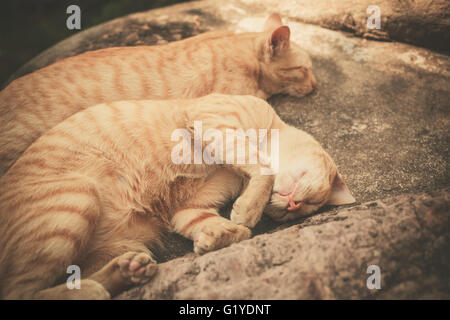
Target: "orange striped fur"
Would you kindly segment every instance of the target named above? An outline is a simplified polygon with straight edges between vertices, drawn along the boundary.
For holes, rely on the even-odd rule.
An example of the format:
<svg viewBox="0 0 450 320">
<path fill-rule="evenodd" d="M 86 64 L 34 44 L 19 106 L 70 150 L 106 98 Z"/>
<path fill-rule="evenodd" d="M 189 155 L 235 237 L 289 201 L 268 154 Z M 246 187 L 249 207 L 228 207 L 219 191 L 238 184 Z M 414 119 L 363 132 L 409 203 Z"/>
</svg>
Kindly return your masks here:
<svg viewBox="0 0 450 320">
<path fill-rule="evenodd" d="M 13 299 L 77 299 L 108 298 L 132 284 L 147 281 L 156 270 L 149 248 L 159 245 L 162 232 L 175 231 L 194 241 L 194 250 L 198 253 L 208 252 L 250 237 L 250 230 L 258 221 L 267 202 L 269 215 L 280 220 L 310 213 L 330 200 L 334 182 L 338 177 L 336 167 L 329 156 L 311 136 L 282 122 L 267 102 L 252 96 L 231 96 L 215 94 L 198 99 L 159 101 L 123 101 L 101 104 L 79 112 L 53 128 L 34 142 L 0 180 L 0 298 Z M 176 142 L 171 141 L 171 133 L 178 128 L 191 129 L 195 120 L 203 120 L 203 129 L 213 128 L 223 131 L 227 129 L 280 129 L 280 170 L 276 176 L 259 174 L 260 165 L 206 164 L 174 164 L 171 160 L 171 151 Z M 288 203 L 277 198 L 277 192 L 287 192 L 299 170 L 307 170 L 302 176 L 303 181 L 294 201 L 314 202 L 295 214 L 286 210 Z M 81 289 L 68 290 L 65 284 L 66 268 L 72 264 L 80 265 L 82 273 Z M 217 210 L 224 204 L 237 197 L 230 220 L 220 217 Z"/>
<path fill-rule="evenodd" d="M 283 92 L 301 96 L 310 92 L 317 84 L 311 70 L 311 62 L 307 54 L 294 43 L 289 44 L 289 28 L 281 26 L 281 21 L 278 15 L 274 15 L 269 18 L 264 32 L 236 34 L 224 31 L 207 33 L 191 38 L 159 46 L 124 47 L 112 48 L 89 52 L 62 60 L 15 80 L 0 92 L 0 176 L 4 173 L 26 148 L 42 134 L 71 115 L 87 107 L 104 102 L 135 99 L 161 99 L 198 97 L 214 92 L 229 94 L 249 94 L 264 98 L 274 94 Z"/>
</svg>

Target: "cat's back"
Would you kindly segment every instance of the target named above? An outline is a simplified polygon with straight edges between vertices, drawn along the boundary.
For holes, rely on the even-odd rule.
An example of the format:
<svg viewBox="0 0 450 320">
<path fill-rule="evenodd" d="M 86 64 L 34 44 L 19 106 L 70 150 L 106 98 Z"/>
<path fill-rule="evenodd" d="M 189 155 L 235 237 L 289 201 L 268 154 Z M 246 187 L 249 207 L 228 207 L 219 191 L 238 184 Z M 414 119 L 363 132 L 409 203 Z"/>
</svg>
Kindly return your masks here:
<svg viewBox="0 0 450 320">
<path fill-rule="evenodd" d="M 276 115 L 270 105 L 265 101 L 250 95 L 246 96 L 216 94 L 212 94 L 201 98 L 169 100 L 128 100 L 105 103 L 90 107 L 78 112 L 45 133 L 32 144 L 0 180 L 0 199 L 12 182 L 24 185 L 29 181 L 43 177 L 55 176 L 72 171 L 95 172 L 106 163 L 120 164 L 124 167 L 132 167 L 148 158 L 160 157 L 157 163 L 163 161 L 170 162 L 171 141 L 173 132 L 177 129 L 193 127 L 193 121 L 201 121 L 205 127 L 221 126 L 226 125 L 230 128 L 239 128 L 243 126 L 250 128 L 268 127 Z"/>
<path fill-rule="evenodd" d="M 78 55 L 61 59 L 49 65 L 14 80 L 0 92 L 0 122 L 6 126 L 15 122 L 15 117 L 24 118 L 18 113 L 28 112 L 47 130 L 53 126 L 44 114 L 46 103 L 52 110 L 52 118 L 58 118 L 58 112 L 66 114 L 78 111 L 81 105 L 88 106 L 105 101 L 113 101 L 131 99 L 160 99 L 203 96 L 192 92 L 179 92 L 184 85 L 175 85 L 180 81 L 171 78 L 173 73 L 181 75 L 188 84 L 191 77 L 193 82 L 203 68 L 211 68 L 217 71 L 217 65 L 224 61 L 219 57 L 229 54 L 230 46 L 237 50 L 236 40 L 241 38 L 243 34 L 237 35 L 230 31 L 214 31 L 161 45 L 114 47 L 85 52 Z M 60 105 L 60 110 L 50 106 Z M 212 79 L 201 79 L 205 82 Z"/>
<path fill-rule="evenodd" d="M 189 47 L 196 49 L 195 46 L 202 43 L 214 42 L 221 39 L 225 41 L 231 37 L 235 37 L 237 35 L 230 31 L 222 30 L 224 31 L 214 31 L 202 33 L 198 35 L 184 39 L 164 44 L 156 45 L 129 46 L 104 48 L 96 50 L 84 52 L 77 55 L 60 59 L 49 65 L 14 80 L 2 90 L 0 92 L 0 103 L 8 102 L 9 92 L 24 89 L 23 85 L 40 75 L 47 77 L 46 83 L 58 74 L 60 80 L 62 78 L 61 73 L 69 83 L 77 79 L 73 77 L 80 69 L 85 69 L 95 71 L 100 67 L 104 67 L 108 66 L 113 67 L 116 62 L 124 62 L 134 60 L 136 57 L 135 65 L 131 65 L 132 68 L 145 65 L 149 56 L 156 55 L 160 55 L 167 56 L 172 51 L 185 50 Z M 99 62 L 103 62 L 104 64 L 98 65 Z M 143 61 L 138 58 L 145 58 Z M 84 74 L 90 76 L 93 74 Z"/>
<path fill-rule="evenodd" d="M 74 56 L 63 58 L 49 65 L 14 80 L 0 92 L 0 105 L 7 104 L 11 92 L 16 92 L 20 90 L 28 89 L 32 90 L 40 87 L 38 83 L 33 83 L 34 78 L 47 84 L 57 77 L 58 81 L 65 80 L 69 84 L 77 80 L 77 76 L 82 70 L 83 79 L 92 79 L 95 81 L 101 79 L 100 71 L 108 69 L 108 71 L 116 71 L 120 67 L 120 63 L 127 63 L 125 66 L 130 68 L 130 72 L 142 71 L 142 67 L 149 67 L 149 57 L 161 59 L 168 61 L 173 61 L 174 57 L 177 53 L 186 54 L 186 50 L 194 50 L 197 55 L 201 52 L 200 45 L 212 46 L 225 45 L 221 48 L 228 48 L 240 40 L 247 40 L 258 35 L 258 33 L 241 33 L 237 34 L 231 31 L 225 30 L 202 33 L 198 35 L 184 39 L 160 45 L 151 45 L 133 46 L 113 47 L 84 52 Z M 157 59 L 153 67 L 161 65 L 160 61 Z M 46 88 L 50 90 L 54 87 L 50 86 Z M 58 87 L 58 91 L 65 88 Z M 147 72 L 152 69 L 146 69 Z"/>
<path fill-rule="evenodd" d="M 164 140 L 170 139 L 170 133 L 177 128 L 176 118 L 177 107 L 189 102 L 184 100 L 172 101 L 137 100 L 127 100 L 100 104 L 85 109 L 74 114 L 45 133 L 30 146 L 0 180 L 0 200 L 2 195 L 14 181 L 22 185 L 37 179 L 64 174 L 71 171 L 96 172 L 100 166 L 119 164 L 124 167 L 132 167 L 152 152 L 149 145 L 159 152 L 158 145 L 162 145 Z"/>
<path fill-rule="evenodd" d="M 170 161 L 170 150 L 172 134 L 176 129 L 189 127 L 194 124 L 185 121 L 203 121 L 205 126 L 215 126 L 214 121 L 220 121 L 232 128 L 242 126 L 242 122 L 258 128 L 257 123 L 269 123 L 276 114 L 266 101 L 250 95 L 245 96 L 220 94 L 216 93 L 201 98 L 164 100 L 127 100 L 104 103 L 87 108 L 74 114 L 45 133 L 32 144 L 0 180 L 0 197 L 4 189 L 8 189 L 11 180 L 24 184 L 28 180 L 44 176 L 57 175 L 72 170 L 79 169 L 95 171 L 102 162 L 122 163 L 124 167 L 134 165 L 150 155 L 164 156 L 164 161 Z"/>
</svg>

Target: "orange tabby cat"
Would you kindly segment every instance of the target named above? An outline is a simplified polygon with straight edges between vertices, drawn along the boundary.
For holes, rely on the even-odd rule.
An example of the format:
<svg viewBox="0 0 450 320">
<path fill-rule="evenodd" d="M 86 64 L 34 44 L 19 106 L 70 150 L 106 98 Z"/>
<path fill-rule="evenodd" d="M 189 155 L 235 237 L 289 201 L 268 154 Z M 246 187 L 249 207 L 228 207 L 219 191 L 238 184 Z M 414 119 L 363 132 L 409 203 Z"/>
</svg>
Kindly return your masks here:
<svg viewBox="0 0 450 320">
<path fill-rule="evenodd" d="M 214 94 L 201 98 L 186 100 L 152 101 L 122 101 L 103 104 L 83 110 L 54 127 L 32 144 L 0 180 L 0 297 L 11 299 L 55 299 L 107 298 L 116 294 L 131 284 L 147 281 L 155 271 L 155 263 L 149 249 L 160 243 L 160 235 L 166 231 L 174 231 L 194 241 L 194 252 L 202 253 L 217 249 L 250 237 L 250 230 L 258 221 L 266 205 L 270 216 L 277 220 L 285 220 L 312 213 L 324 204 L 341 204 L 354 202 L 353 198 L 339 175 L 332 159 L 310 135 L 284 123 L 265 100 L 250 96 L 233 96 Z M 263 175 L 260 170 L 270 164 L 250 164 L 247 160 L 242 164 L 176 164 L 172 160 L 175 143 L 172 133 L 182 127 L 191 132 L 196 120 L 201 120 L 204 132 L 213 128 L 223 133 L 230 129 L 279 130 L 279 172 L 275 175 Z M 80 266 L 83 277 L 80 290 L 68 290 L 64 281 L 67 267 L 72 264 Z M 237 197 L 231 215 L 231 221 L 220 216 L 218 210 L 222 205 Z"/>
<path fill-rule="evenodd" d="M 86 107 L 110 101 L 137 99 L 159 99 L 199 97 L 214 92 L 230 94 L 249 94 L 264 98 L 282 92 L 302 96 L 310 92 L 317 84 L 311 70 L 311 61 L 306 53 L 289 40 L 290 32 L 288 26 L 282 26 L 280 17 L 275 14 L 267 19 L 264 32 L 235 34 L 231 32 L 211 32 L 187 39 L 160 46 L 120 47 L 89 52 L 62 60 L 14 81 L 0 93 L 0 176 L 36 138 L 71 115 Z"/>
</svg>

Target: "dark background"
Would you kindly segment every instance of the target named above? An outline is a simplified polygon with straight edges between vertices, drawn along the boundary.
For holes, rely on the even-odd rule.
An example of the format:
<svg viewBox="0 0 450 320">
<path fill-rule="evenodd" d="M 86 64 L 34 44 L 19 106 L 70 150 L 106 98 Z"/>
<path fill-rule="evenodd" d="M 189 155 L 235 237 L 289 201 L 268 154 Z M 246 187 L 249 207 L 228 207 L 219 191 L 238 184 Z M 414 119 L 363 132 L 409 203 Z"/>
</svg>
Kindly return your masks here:
<svg viewBox="0 0 450 320">
<path fill-rule="evenodd" d="M 76 33 L 109 20 L 135 12 L 144 11 L 181 2 L 188 0 L 103 0 L 2 0 L 0 4 L 0 85 L 4 83 L 17 69 L 41 52 L 60 41 Z M 66 12 L 67 7 L 72 4 L 80 6 L 81 12 L 81 30 L 67 30 L 66 21 L 69 16 Z"/>
</svg>

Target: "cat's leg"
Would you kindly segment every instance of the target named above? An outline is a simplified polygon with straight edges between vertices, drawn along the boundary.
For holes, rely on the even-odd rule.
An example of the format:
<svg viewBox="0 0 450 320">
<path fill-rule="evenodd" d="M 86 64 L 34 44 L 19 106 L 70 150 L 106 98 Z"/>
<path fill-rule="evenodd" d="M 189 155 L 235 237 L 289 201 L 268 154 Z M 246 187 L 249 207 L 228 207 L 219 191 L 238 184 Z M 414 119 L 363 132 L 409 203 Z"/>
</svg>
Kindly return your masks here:
<svg viewBox="0 0 450 320">
<path fill-rule="evenodd" d="M 149 250 L 142 246 L 142 250 L 136 251 L 129 251 L 113 259 L 98 271 L 91 275 L 86 279 L 81 280 L 79 289 L 75 288 L 69 290 L 66 284 L 64 284 L 38 292 L 34 297 L 36 299 L 70 299 L 81 300 L 108 299 L 127 289 L 136 284 L 143 284 L 150 280 L 156 272 L 157 268 L 156 262 L 150 255 Z"/>
<path fill-rule="evenodd" d="M 227 219 L 221 217 L 215 209 L 188 208 L 180 210 L 174 214 L 171 220 L 171 224 L 174 231 L 194 241 L 194 252 L 201 254 L 228 246 L 233 243 L 241 241 L 250 238 L 251 234 L 250 230 L 244 226 L 238 225 Z"/>
<path fill-rule="evenodd" d="M 111 296 L 114 296 L 136 284 L 143 284 L 149 281 L 153 277 L 157 270 L 157 266 L 156 261 L 152 258 L 148 249 L 144 246 L 136 251 L 129 251 L 113 259 L 102 268 L 90 276 L 89 278 L 101 284 L 109 292 Z"/>
<path fill-rule="evenodd" d="M 235 223 L 249 227 L 254 227 L 261 217 L 264 209 L 270 198 L 274 181 L 274 174 L 263 174 L 271 172 L 271 159 L 265 155 L 267 150 L 262 150 L 260 145 L 247 137 L 247 130 L 264 129 L 269 129 L 269 123 L 273 123 L 277 116 L 273 109 L 265 101 L 252 97 L 241 97 L 240 100 L 230 96 L 212 95 L 204 98 L 213 100 L 211 104 L 205 103 L 195 108 L 191 108 L 178 118 L 182 126 L 191 132 L 191 136 L 195 136 L 196 121 L 201 120 L 203 132 L 213 129 L 221 132 L 223 137 L 227 137 L 227 141 L 222 159 L 226 159 L 227 166 L 231 168 L 239 175 L 248 180 L 247 187 L 236 201 L 232 212 L 231 219 Z M 237 150 L 235 141 L 242 141 L 245 148 Z M 254 156 L 259 157 L 259 163 L 251 164 Z M 207 147 L 207 140 L 202 140 L 202 148 Z M 265 115 L 261 118 L 254 116 L 257 112 Z M 233 163 L 236 158 L 236 163 L 230 165 L 229 158 Z M 228 143 L 228 138 L 232 139 L 233 143 Z M 229 129 L 233 130 L 231 135 Z M 270 142 L 272 137 L 270 132 Z"/>
<path fill-rule="evenodd" d="M 81 279 L 79 288 L 69 289 L 66 283 L 50 288 L 39 291 L 31 296 L 25 298 L 53 300 L 100 300 L 109 299 L 114 296 L 135 284 L 143 284 L 150 280 L 156 272 L 157 268 L 156 262 L 151 256 L 148 249 L 143 244 L 138 251 L 129 251 L 113 259 L 98 271 L 91 275 L 86 279 Z"/>
<path fill-rule="evenodd" d="M 249 179 L 246 187 L 239 197 L 234 202 L 230 217 L 231 221 L 237 224 L 246 226 L 250 228 L 254 227 L 260 220 L 263 212 L 270 198 L 272 191 L 274 180 L 274 175 L 263 175 L 259 172 L 259 168 L 247 166 L 249 167 L 240 167 L 239 169 L 245 172 L 249 177 Z"/>
</svg>

